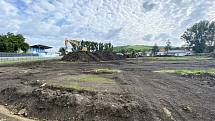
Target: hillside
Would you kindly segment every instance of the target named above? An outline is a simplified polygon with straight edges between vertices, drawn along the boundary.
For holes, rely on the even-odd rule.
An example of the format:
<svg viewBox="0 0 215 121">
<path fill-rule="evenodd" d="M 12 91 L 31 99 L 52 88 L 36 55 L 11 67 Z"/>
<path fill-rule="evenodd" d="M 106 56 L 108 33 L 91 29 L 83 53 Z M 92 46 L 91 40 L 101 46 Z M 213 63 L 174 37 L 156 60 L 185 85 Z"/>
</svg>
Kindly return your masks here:
<svg viewBox="0 0 215 121">
<path fill-rule="evenodd" d="M 131 52 L 132 50 L 136 51 L 140 51 L 145 52 L 151 50 L 153 46 L 141 45 L 128 45 L 126 46 L 118 46 L 114 47 L 114 52 L 120 52 L 124 51 L 127 52 Z M 183 48 L 179 47 L 172 46 L 171 49 L 174 50 L 178 49 L 182 49 Z M 159 46 L 159 48 L 164 48 L 164 46 Z"/>
<path fill-rule="evenodd" d="M 152 46 L 140 45 L 128 45 L 126 46 L 120 46 L 114 47 L 114 52 L 121 52 L 123 50 L 131 50 L 131 49 L 139 51 L 140 49 L 140 51 L 144 51 L 144 52 L 149 50 L 153 47 Z"/>
</svg>

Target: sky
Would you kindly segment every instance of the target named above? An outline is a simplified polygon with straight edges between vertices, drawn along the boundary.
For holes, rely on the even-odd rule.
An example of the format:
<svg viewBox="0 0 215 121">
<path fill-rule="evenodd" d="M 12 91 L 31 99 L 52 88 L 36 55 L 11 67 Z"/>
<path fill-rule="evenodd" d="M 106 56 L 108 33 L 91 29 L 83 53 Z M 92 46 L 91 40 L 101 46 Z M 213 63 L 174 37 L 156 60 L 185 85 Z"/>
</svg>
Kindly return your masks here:
<svg viewBox="0 0 215 121">
<path fill-rule="evenodd" d="M 180 35 L 189 27 L 193 25 L 193 24 L 202 20 L 208 20 L 210 21 L 215 20 L 215 0 L 0 0 L 0 34 L 5 34 L 8 32 L 18 33 L 23 34 L 29 44 L 43 44 L 58 48 L 64 46 L 64 39 L 90 40 L 100 42 L 112 42 L 115 46 L 122 45 L 134 45 L 138 44 L 149 45 L 165 45 L 166 41 L 169 39 L 174 46 L 181 46 L 184 42 L 180 39 Z"/>
</svg>

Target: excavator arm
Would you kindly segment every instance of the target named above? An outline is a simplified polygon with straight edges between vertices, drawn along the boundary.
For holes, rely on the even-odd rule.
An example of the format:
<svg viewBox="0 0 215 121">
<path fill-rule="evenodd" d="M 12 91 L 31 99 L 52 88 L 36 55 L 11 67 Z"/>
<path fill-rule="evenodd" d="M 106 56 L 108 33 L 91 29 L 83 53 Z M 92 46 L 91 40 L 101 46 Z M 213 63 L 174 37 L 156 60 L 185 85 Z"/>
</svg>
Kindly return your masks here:
<svg viewBox="0 0 215 121">
<path fill-rule="evenodd" d="M 68 44 L 69 44 L 74 48 L 78 47 L 79 49 L 80 45 L 80 41 L 76 40 L 71 40 L 65 39 L 64 44 L 65 42 L 65 48 L 68 49 Z M 88 48 L 84 47 L 80 50 L 77 51 L 87 51 L 87 49 Z"/>
</svg>

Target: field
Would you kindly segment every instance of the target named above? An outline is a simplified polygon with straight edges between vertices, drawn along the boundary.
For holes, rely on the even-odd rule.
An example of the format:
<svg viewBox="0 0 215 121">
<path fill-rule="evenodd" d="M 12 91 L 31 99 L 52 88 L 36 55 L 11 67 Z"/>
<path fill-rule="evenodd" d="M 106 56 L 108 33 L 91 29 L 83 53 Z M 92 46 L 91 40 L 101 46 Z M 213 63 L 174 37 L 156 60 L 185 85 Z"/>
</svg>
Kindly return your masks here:
<svg viewBox="0 0 215 121">
<path fill-rule="evenodd" d="M 22 121 L 35 120 L 45 120 L 74 121 L 78 120 L 89 121 L 174 121 L 215 121 L 215 74 L 215 59 L 204 57 L 174 57 L 160 58 L 143 57 L 143 58 L 114 61 L 92 62 L 88 63 L 82 62 L 67 62 L 58 60 L 33 62 L 4 65 L 0 65 L 0 120 L 7 120 L 11 121 L 18 120 Z"/>
</svg>

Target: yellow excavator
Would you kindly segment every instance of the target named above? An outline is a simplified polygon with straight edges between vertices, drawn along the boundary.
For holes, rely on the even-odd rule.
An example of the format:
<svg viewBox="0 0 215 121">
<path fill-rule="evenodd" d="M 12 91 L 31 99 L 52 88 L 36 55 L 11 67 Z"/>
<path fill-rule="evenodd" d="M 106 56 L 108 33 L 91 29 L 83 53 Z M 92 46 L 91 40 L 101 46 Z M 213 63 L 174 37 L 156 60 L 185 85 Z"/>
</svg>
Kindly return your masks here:
<svg viewBox="0 0 215 121">
<path fill-rule="evenodd" d="M 68 44 L 69 44 L 73 47 L 71 51 L 78 51 L 87 52 L 87 48 L 85 47 L 81 47 L 80 43 L 81 45 L 81 41 L 76 40 L 72 40 L 66 39 L 64 41 L 66 49 L 66 53 L 70 52 L 70 50 L 68 50 Z"/>
</svg>

